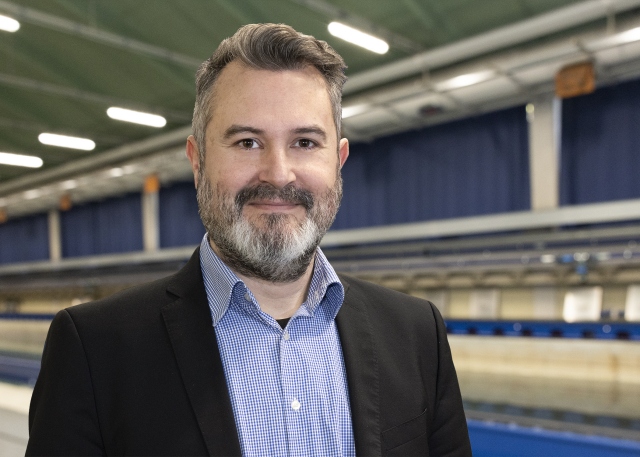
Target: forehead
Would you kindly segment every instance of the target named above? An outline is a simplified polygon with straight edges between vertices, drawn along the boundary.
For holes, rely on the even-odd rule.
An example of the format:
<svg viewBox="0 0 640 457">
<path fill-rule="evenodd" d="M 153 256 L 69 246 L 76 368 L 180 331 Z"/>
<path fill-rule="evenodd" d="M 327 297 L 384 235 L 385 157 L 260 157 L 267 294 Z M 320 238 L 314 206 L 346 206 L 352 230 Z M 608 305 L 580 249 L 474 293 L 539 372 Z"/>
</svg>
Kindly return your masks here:
<svg viewBox="0 0 640 457">
<path fill-rule="evenodd" d="M 298 70 L 273 71 L 253 68 L 234 60 L 224 68 L 214 85 L 211 100 L 212 119 L 218 122 L 224 119 L 231 123 L 241 120 L 232 118 L 242 117 L 244 122 L 252 118 L 259 120 L 265 118 L 286 120 L 298 116 L 300 120 L 333 123 L 330 99 L 325 79 L 315 67 L 307 66 Z"/>
</svg>

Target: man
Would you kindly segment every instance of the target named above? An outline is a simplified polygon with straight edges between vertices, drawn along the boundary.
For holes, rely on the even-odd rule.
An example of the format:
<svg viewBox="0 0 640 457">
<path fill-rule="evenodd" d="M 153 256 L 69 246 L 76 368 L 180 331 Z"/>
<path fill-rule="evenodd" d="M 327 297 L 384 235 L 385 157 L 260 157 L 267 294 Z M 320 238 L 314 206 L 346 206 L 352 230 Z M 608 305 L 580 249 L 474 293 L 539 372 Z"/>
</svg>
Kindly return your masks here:
<svg viewBox="0 0 640 457">
<path fill-rule="evenodd" d="M 408 455 L 467 456 L 471 454 L 461 399 L 442 319 L 432 304 L 358 280 L 336 275 L 317 245 L 336 216 L 342 193 L 340 170 L 349 155 L 347 139 L 340 139 L 341 91 L 344 80 L 344 61 L 327 44 L 280 24 L 247 25 L 222 44 L 198 72 L 192 137 L 188 138 L 186 151 L 194 173 L 200 212 L 207 234 L 187 265 L 172 277 L 130 289 L 103 300 L 61 311 L 52 323 L 31 405 L 28 455 L 346 455 Z"/>
</svg>

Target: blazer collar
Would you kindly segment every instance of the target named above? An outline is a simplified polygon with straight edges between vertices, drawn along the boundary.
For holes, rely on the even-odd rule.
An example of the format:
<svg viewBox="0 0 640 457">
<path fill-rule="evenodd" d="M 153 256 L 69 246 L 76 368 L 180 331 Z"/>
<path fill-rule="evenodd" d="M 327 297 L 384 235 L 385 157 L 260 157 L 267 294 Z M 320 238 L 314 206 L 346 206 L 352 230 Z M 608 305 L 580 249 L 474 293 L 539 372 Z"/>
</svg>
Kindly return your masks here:
<svg viewBox="0 0 640 457">
<path fill-rule="evenodd" d="M 215 456 L 241 456 L 241 451 L 231 403 L 207 299 L 202 277 L 198 248 L 184 267 L 174 276 L 166 290 L 177 298 L 162 308 L 162 313 L 182 379 L 210 455 Z"/>
<path fill-rule="evenodd" d="M 352 421 L 356 451 L 356 455 L 382 455 L 380 421 L 380 406 L 378 360 L 377 354 L 369 317 L 365 306 L 367 298 L 360 293 L 356 288 L 351 286 L 347 277 L 339 275 L 342 283 L 345 288 L 345 298 L 342 306 L 336 317 L 336 321 L 340 338 L 348 382 Z"/>
</svg>

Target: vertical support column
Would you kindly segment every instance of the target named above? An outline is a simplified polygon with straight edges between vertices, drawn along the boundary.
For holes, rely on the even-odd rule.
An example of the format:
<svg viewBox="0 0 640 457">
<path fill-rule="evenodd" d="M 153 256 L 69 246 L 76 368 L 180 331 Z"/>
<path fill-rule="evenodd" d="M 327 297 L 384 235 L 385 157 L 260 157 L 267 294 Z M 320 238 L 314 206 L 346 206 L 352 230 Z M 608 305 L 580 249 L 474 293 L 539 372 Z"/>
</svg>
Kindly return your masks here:
<svg viewBox="0 0 640 457">
<path fill-rule="evenodd" d="M 159 178 L 155 175 L 146 176 L 142 198 L 142 215 L 143 241 L 144 251 L 149 252 L 155 251 L 159 249 L 160 242 L 159 237 Z"/>
<path fill-rule="evenodd" d="M 50 261 L 55 262 L 60 261 L 62 257 L 61 225 L 60 224 L 60 212 L 56 209 L 51 209 L 48 214 L 49 251 L 49 255 Z"/>
<path fill-rule="evenodd" d="M 531 210 L 555 209 L 559 206 L 560 136 L 561 114 L 561 100 L 556 98 L 552 93 L 538 98 L 527 106 L 527 115 L 529 123 L 529 145 Z"/>
</svg>

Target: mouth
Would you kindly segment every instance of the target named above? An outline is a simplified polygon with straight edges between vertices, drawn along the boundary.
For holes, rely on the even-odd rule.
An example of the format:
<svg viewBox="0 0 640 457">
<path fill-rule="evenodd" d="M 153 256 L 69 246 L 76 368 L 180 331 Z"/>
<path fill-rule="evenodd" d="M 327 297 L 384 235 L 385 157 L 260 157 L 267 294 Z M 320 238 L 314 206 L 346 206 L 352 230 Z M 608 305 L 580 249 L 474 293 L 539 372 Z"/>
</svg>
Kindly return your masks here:
<svg viewBox="0 0 640 457">
<path fill-rule="evenodd" d="M 251 187 L 246 187 L 240 190 L 235 198 L 236 208 L 240 209 L 244 207 L 251 208 L 259 211 L 287 213 L 301 207 L 308 211 L 313 207 L 313 196 L 309 190 L 296 188 L 292 185 L 288 185 L 278 190 L 269 184 L 262 184 Z"/>
<path fill-rule="evenodd" d="M 281 200 L 255 200 L 247 203 L 247 206 L 266 211 L 289 211 L 297 208 L 302 206 L 302 204 L 294 202 L 290 202 Z"/>
</svg>

